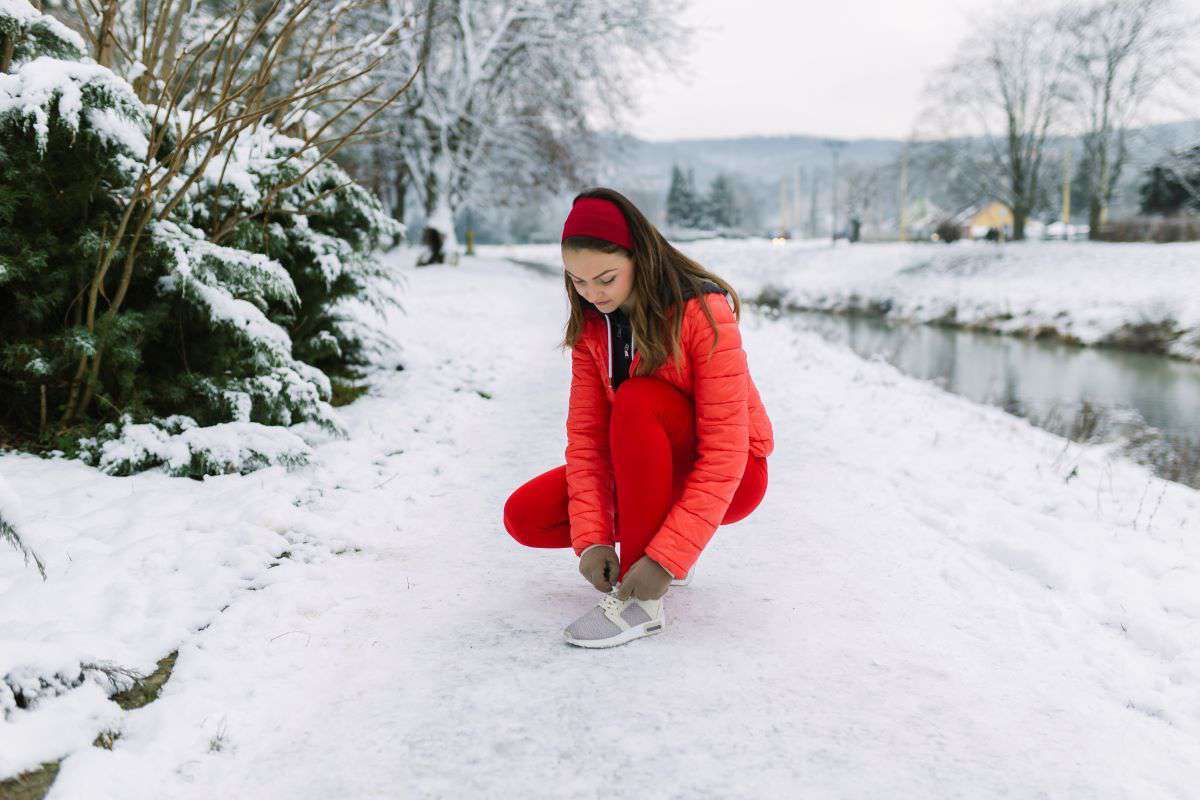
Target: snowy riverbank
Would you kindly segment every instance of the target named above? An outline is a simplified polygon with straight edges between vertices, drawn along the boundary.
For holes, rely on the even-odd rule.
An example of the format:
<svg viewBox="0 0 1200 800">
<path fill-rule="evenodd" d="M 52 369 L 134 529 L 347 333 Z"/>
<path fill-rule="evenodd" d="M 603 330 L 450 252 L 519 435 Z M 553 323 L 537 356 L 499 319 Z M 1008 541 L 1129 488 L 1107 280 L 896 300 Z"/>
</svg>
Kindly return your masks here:
<svg viewBox="0 0 1200 800">
<path fill-rule="evenodd" d="M 747 300 L 765 290 L 778 303 L 800 309 L 878 314 L 894 319 L 947 324 L 1018 335 L 1051 335 L 1089 345 L 1101 344 L 1158 351 L 1182 359 L 1200 362 L 1200 243 L 1140 244 L 1038 241 L 998 245 L 980 242 L 960 242 L 950 246 L 929 244 L 861 244 L 831 248 L 827 241 L 774 244 L 768 240 L 712 240 L 683 243 L 679 248 L 732 282 Z M 541 262 L 562 269 L 557 245 L 485 247 L 481 252 Z"/>
<path fill-rule="evenodd" d="M 461 267 L 413 270 L 400 252 L 409 288 L 391 330 L 405 344 L 404 371 L 379 372 L 368 395 L 343 410 L 352 437 L 315 446 L 315 463 L 290 473 L 277 469 L 198 482 L 152 474 L 112 479 L 76 463 L 0 455 L 0 476 L 21 498 L 20 529 L 47 566 L 45 583 L 7 546 L 0 550 L 0 675 L 29 694 L 2 697 L 0 778 L 63 758 L 50 798 L 478 797 L 516 793 L 568 797 L 888 796 L 955 797 L 1188 797 L 1200 775 L 1200 495 L 1096 448 L 1071 444 L 993 408 L 982 407 L 748 311 L 741 326 L 751 368 L 777 432 L 767 497 L 751 518 L 717 532 L 692 586 L 669 593 L 667 632 L 611 651 L 580 651 L 562 643 L 560 629 L 599 597 L 578 575 L 570 552 L 516 546 L 501 527 L 501 504 L 517 484 L 562 462 L 569 355 L 555 350 L 565 313 L 562 282 L 495 260 L 466 258 Z M 105 662 L 145 672 L 175 649 L 179 658 L 159 700 L 132 712 L 114 705 L 80 664 Z M 89 744 L 104 729 L 120 733 L 111 751 Z"/>
</svg>

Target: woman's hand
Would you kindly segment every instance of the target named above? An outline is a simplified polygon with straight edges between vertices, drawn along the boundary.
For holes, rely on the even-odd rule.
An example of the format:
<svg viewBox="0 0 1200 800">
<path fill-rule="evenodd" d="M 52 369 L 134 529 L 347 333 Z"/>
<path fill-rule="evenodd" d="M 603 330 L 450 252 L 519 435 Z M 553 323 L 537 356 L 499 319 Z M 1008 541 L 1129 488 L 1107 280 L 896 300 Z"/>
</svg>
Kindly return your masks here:
<svg viewBox="0 0 1200 800">
<path fill-rule="evenodd" d="M 673 575 L 648 556 L 642 556 L 626 573 L 620 584 L 617 597 L 622 600 L 628 599 L 631 595 L 641 600 L 652 600 L 660 598 L 668 591 Z"/>
<path fill-rule="evenodd" d="M 579 560 L 579 572 L 598 590 L 604 592 L 610 592 L 618 577 L 620 565 L 615 549 L 607 545 L 592 545 L 584 550 Z"/>
</svg>

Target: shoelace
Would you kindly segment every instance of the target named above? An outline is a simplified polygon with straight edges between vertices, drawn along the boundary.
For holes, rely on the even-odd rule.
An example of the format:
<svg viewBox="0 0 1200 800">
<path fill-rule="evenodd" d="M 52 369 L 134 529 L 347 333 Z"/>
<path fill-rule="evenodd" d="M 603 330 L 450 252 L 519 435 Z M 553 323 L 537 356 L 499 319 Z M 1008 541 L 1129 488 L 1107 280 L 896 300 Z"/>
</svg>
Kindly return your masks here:
<svg viewBox="0 0 1200 800">
<path fill-rule="evenodd" d="M 599 602 L 600 606 L 603 607 L 606 611 L 610 611 L 614 614 L 619 614 L 622 608 L 625 603 L 614 594 L 606 594 Z"/>
</svg>

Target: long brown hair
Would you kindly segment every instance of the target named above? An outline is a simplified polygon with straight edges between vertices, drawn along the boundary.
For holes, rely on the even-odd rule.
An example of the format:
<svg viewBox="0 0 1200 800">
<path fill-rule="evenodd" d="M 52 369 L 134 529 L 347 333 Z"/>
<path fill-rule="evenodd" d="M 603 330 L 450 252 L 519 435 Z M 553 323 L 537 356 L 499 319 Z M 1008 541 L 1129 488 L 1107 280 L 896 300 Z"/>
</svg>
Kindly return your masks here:
<svg viewBox="0 0 1200 800">
<path fill-rule="evenodd" d="M 703 282 L 710 281 L 725 289 L 733 300 L 735 319 L 740 320 L 740 299 L 731 285 L 673 247 L 629 199 L 613 189 L 598 187 L 581 192 L 574 198 L 601 198 L 615 203 L 627 221 L 633 245 L 632 253 L 622 246 L 604 240 L 583 236 L 568 237 L 562 244 L 564 248 L 625 254 L 633 260 L 633 308 L 629 316 L 640 357 L 636 375 L 648 375 L 665 363 L 668 357 L 674 357 L 676 365 L 681 365 L 683 356 L 680 341 L 683 315 L 674 311 L 683 308 L 685 286 L 693 294 L 703 298 Z M 585 309 L 590 305 L 575 289 L 569 276 L 564 272 L 564 281 L 571 312 L 560 348 L 574 347 L 583 330 Z M 716 344 L 717 325 L 707 302 L 699 304 L 714 332 L 713 350 Z"/>
</svg>

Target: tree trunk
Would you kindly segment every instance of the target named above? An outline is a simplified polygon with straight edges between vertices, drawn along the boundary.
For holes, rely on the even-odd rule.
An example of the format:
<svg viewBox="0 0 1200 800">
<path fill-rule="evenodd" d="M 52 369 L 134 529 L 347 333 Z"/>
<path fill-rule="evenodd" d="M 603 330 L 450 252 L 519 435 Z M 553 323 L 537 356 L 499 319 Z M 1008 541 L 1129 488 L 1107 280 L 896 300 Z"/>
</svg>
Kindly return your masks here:
<svg viewBox="0 0 1200 800">
<path fill-rule="evenodd" d="M 435 263 L 447 263 L 456 264 L 458 257 L 458 246 L 454 229 L 454 209 L 451 208 L 449 196 L 450 188 L 450 167 L 449 158 L 442 152 L 435 157 L 430 174 L 426 180 L 426 196 L 425 200 L 426 228 L 422 236 L 424 250 L 418 259 L 418 265 L 425 265 Z"/>
<path fill-rule="evenodd" d="M 1088 217 L 1089 223 L 1088 240 L 1098 240 L 1100 236 L 1101 232 L 1103 212 L 1103 204 L 1100 199 L 1093 193 L 1089 200 Z"/>
<path fill-rule="evenodd" d="M 103 10 L 98 33 L 96 38 L 97 46 L 96 62 L 102 66 L 111 68 L 113 66 L 114 34 L 115 19 L 119 6 L 118 0 L 107 0 Z"/>
<path fill-rule="evenodd" d="M 0 36 L 0 73 L 8 73 L 12 62 L 15 43 L 14 38 L 8 35 Z"/>
<path fill-rule="evenodd" d="M 1025 228 L 1029 213 L 1026 208 L 1013 208 L 1013 227 L 1012 240 L 1017 241 L 1023 241 L 1025 238 Z"/>
<path fill-rule="evenodd" d="M 417 266 L 424 266 L 435 263 L 443 263 L 445 256 L 443 248 L 443 238 L 436 228 L 426 227 L 422 234 L 422 245 L 423 251 L 418 259 Z"/>
<path fill-rule="evenodd" d="M 409 176 L 407 164 L 402 161 L 397 167 L 396 172 L 394 190 L 395 194 L 392 214 L 394 218 L 402 223 L 404 222 L 406 213 L 406 201 L 408 193 L 409 183 Z"/>
</svg>

